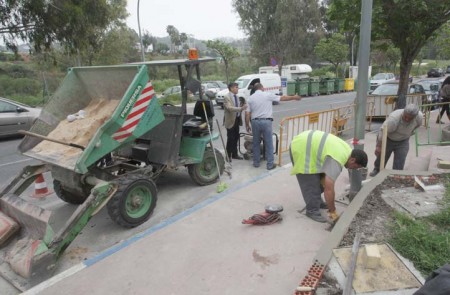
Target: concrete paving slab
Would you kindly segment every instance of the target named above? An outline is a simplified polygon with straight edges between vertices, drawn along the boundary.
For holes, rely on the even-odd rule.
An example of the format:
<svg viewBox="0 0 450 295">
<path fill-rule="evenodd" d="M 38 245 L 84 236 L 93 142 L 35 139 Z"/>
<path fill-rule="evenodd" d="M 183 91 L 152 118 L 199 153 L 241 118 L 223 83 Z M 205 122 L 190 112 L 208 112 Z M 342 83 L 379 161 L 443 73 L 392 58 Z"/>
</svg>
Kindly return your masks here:
<svg viewBox="0 0 450 295">
<path fill-rule="evenodd" d="M 408 289 L 417 288 L 421 286 L 420 282 L 417 279 L 409 270 L 397 256 L 386 244 L 378 244 L 381 257 L 380 263 L 377 268 L 372 269 L 368 269 L 364 267 L 362 258 L 363 254 L 363 247 L 359 248 L 353 283 L 353 288 L 356 294 L 365 294 L 380 291 L 384 291 Z M 350 264 L 351 254 L 351 247 L 334 249 L 333 253 L 344 273 L 348 273 L 348 269 Z"/>
<path fill-rule="evenodd" d="M 443 207 L 440 201 L 443 199 L 445 190 L 436 190 L 427 192 L 423 192 L 413 187 L 405 187 L 401 188 L 383 190 L 381 196 L 390 206 L 401 212 L 407 213 L 414 217 L 424 217 L 439 212 Z"/>
</svg>

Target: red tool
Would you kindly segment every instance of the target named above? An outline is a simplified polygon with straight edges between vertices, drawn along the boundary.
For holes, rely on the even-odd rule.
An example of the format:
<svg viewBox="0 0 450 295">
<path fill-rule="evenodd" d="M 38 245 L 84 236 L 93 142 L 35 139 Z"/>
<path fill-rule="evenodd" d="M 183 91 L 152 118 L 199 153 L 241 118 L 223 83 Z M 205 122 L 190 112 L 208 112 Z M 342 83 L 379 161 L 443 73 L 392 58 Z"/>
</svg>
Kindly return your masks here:
<svg viewBox="0 0 450 295">
<path fill-rule="evenodd" d="M 265 208 L 265 212 L 257 214 L 255 214 L 247 219 L 242 219 L 242 224 L 263 225 L 273 224 L 274 223 L 282 220 L 282 216 L 278 213 L 283 211 L 283 207 L 281 205 L 275 204 L 271 204 L 273 205 L 267 205 Z"/>
</svg>

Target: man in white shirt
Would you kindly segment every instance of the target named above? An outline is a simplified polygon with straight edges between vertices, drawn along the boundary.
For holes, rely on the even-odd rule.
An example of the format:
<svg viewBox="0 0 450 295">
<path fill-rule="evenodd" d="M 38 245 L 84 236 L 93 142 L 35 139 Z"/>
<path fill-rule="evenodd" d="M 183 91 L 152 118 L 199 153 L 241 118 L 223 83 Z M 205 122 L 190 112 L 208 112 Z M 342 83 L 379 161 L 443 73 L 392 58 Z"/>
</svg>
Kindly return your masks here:
<svg viewBox="0 0 450 295">
<path fill-rule="evenodd" d="M 246 129 L 248 133 L 252 132 L 253 138 L 252 153 L 253 151 L 253 166 L 257 168 L 260 164 L 260 159 L 261 155 L 260 150 L 260 139 L 262 134 L 265 150 L 265 157 L 267 161 L 266 169 L 271 170 L 275 168 L 273 151 L 274 152 L 272 136 L 272 123 L 273 119 L 272 102 L 296 100 L 298 101 L 302 99 L 299 95 L 283 96 L 276 95 L 268 92 L 264 92 L 264 86 L 260 83 L 255 83 L 254 88 L 255 92 L 250 97 L 247 103 L 248 107 L 246 111 Z"/>
</svg>

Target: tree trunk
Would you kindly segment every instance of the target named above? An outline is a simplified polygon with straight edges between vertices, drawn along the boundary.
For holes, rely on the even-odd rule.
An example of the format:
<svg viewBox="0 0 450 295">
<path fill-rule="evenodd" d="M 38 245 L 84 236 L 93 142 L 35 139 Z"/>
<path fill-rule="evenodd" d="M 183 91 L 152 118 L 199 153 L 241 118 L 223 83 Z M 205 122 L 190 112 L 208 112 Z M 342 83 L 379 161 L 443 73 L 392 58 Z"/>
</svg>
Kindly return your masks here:
<svg viewBox="0 0 450 295">
<path fill-rule="evenodd" d="M 226 80 L 228 86 L 229 80 L 229 73 L 228 62 L 225 58 L 224 60 L 225 70 L 226 76 Z"/>
<path fill-rule="evenodd" d="M 403 109 L 406 105 L 406 95 L 408 92 L 409 78 L 409 74 L 411 69 L 412 63 L 412 59 L 409 55 L 405 54 L 407 55 L 402 55 L 400 62 L 400 74 L 399 81 L 398 98 L 395 109 Z"/>
</svg>

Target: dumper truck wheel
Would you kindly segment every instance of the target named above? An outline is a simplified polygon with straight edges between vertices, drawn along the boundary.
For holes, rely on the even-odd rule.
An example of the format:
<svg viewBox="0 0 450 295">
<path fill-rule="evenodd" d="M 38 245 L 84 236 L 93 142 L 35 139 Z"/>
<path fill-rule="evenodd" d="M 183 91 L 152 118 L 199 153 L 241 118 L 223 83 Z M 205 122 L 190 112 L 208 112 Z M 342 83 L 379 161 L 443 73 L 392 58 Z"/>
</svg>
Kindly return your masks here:
<svg viewBox="0 0 450 295">
<path fill-rule="evenodd" d="M 211 184 L 217 181 L 219 177 L 218 171 L 213 151 L 211 148 L 206 148 L 203 159 L 201 163 L 188 165 L 188 171 L 191 178 L 197 184 L 202 186 Z M 216 148 L 215 151 L 219 167 L 220 174 L 222 174 L 224 170 L 224 159 L 221 153 Z"/>
<path fill-rule="evenodd" d="M 71 204 L 77 204 L 75 205 L 81 204 L 86 200 L 89 195 L 89 192 L 83 195 L 71 192 L 70 190 L 62 185 L 60 181 L 54 179 L 53 183 L 53 187 L 56 194 L 61 200 Z"/>
<path fill-rule="evenodd" d="M 118 188 L 115 194 L 111 198 L 107 204 L 108 213 L 112 220 L 123 227 L 130 228 L 138 226 L 149 219 L 156 205 L 157 199 L 157 189 L 155 183 L 150 179 L 142 175 L 127 175 L 117 179 L 114 182 L 118 184 Z"/>
</svg>

